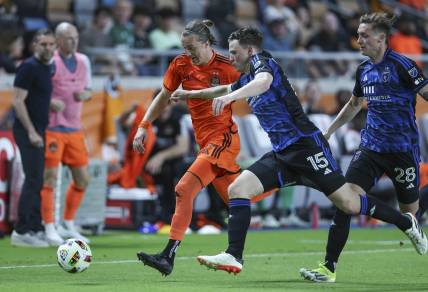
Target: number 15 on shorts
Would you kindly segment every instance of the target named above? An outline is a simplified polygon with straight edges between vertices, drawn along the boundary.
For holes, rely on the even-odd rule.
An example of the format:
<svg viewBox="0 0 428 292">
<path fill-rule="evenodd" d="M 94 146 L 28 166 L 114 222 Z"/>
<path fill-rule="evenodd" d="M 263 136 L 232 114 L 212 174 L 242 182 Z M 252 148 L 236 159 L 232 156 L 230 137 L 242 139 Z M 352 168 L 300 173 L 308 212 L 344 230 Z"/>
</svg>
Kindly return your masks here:
<svg viewBox="0 0 428 292">
<path fill-rule="evenodd" d="M 324 170 L 324 175 L 331 173 L 331 171 L 328 167 L 329 163 L 323 152 L 319 152 L 319 153 L 307 157 L 306 160 L 310 162 L 312 166 L 315 171 Z"/>
</svg>

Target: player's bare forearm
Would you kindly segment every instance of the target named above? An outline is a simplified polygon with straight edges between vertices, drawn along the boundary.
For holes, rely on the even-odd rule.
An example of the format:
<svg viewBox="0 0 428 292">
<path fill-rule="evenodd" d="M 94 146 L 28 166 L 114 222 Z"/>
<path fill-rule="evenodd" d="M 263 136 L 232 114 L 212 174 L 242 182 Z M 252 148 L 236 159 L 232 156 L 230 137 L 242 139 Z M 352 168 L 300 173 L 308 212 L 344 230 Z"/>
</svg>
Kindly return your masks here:
<svg viewBox="0 0 428 292">
<path fill-rule="evenodd" d="M 355 116 L 361 109 L 363 104 L 363 98 L 352 96 L 351 98 L 345 105 L 342 109 L 329 127 L 327 131 L 328 136 L 329 135 L 333 134 L 336 130 L 345 124 L 351 121 Z"/>
<path fill-rule="evenodd" d="M 212 99 L 221 96 L 225 95 L 231 91 L 230 89 L 230 85 L 220 85 L 218 86 L 212 87 L 200 90 L 198 90 L 192 91 L 192 93 L 189 97 L 189 98 L 193 98 Z"/>
<path fill-rule="evenodd" d="M 229 95 L 231 99 L 232 100 L 236 100 L 246 98 L 253 96 L 257 96 L 264 93 L 265 92 L 269 89 L 271 84 L 273 80 L 273 78 L 271 74 L 264 72 L 263 72 L 256 75 L 255 79 L 254 79 L 250 82 L 244 86 L 235 91 L 231 92 Z"/>
<path fill-rule="evenodd" d="M 169 103 L 170 93 L 164 88 L 162 88 L 162 89 L 159 93 L 153 100 L 148 109 L 142 121 L 146 121 L 150 123 L 157 119 L 157 117 L 161 114 L 168 104 Z"/>
</svg>

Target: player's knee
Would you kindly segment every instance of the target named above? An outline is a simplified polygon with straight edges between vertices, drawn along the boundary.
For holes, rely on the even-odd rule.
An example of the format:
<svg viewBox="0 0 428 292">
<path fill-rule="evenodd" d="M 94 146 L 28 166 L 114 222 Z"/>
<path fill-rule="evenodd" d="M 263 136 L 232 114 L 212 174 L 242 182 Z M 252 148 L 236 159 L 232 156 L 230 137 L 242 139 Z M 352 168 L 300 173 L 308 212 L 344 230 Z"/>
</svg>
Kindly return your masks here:
<svg viewBox="0 0 428 292">
<path fill-rule="evenodd" d="M 230 199 L 242 198 L 249 199 L 250 197 L 248 193 L 245 189 L 245 185 L 244 187 L 242 184 L 235 182 L 228 186 L 228 194 Z"/>
<path fill-rule="evenodd" d="M 345 214 L 350 215 L 358 214 L 359 212 L 358 207 L 355 203 L 353 199 L 349 196 L 345 198 L 343 198 L 337 202 L 337 207 L 345 213 Z"/>
<path fill-rule="evenodd" d="M 43 179 L 43 185 L 53 188 L 56 186 L 57 174 L 56 176 L 57 171 L 56 170 L 54 171 L 46 170 L 48 171 L 45 171 Z"/>
<path fill-rule="evenodd" d="M 75 186 L 81 189 L 86 189 L 89 184 L 90 180 L 91 179 L 87 176 L 86 176 L 79 178 L 74 181 Z"/>
</svg>

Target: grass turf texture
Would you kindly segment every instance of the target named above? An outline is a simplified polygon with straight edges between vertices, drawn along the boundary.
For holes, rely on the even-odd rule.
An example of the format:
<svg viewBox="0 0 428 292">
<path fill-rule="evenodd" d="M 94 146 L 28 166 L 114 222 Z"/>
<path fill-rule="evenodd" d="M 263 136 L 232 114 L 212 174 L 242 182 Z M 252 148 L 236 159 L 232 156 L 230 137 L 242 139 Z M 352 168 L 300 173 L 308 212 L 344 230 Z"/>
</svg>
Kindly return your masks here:
<svg viewBox="0 0 428 292">
<path fill-rule="evenodd" d="M 318 291 L 428 291 L 428 278 L 426 274 L 428 258 L 417 254 L 404 234 L 392 228 L 380 228 L 376 229 L 352 229 L 350 239 L 338 266 L 337 283 L 331 284 L 307 282 L 301 279 L 298 272 L 300 267 L 316 267 L 318 261 L 323 260 L 327 230 L 299 230 L 256 232 L 250 232 L 247 238 L 247 246 L 243 271 L 237 277 L 221 271 L 213 272 L 198 264 L 195 256 L 203 254 L 213 255 L 226 248 L 227 238 L 226 234 L 207 236 L 193 235 L 187 236 L 179 249 L 173 273 L 164 279 L 158 272 L 136 261 L 136 251 L 156 252 L 163 249 L 167 236 L 143 235 L 133 232 L 108 232 L 101 236 L 91 238 L 91 245 L 94 261 L 87 271 L 80 274 L 69 274 L 61 270 L 56 261 L 56 248 L 38 249 L 10 247 L 10 238 L 0 239 L 0 291 L 44 291 L 220 291 Z M 400 240 L 405 243 L 400 247 Z"/>
</svg>

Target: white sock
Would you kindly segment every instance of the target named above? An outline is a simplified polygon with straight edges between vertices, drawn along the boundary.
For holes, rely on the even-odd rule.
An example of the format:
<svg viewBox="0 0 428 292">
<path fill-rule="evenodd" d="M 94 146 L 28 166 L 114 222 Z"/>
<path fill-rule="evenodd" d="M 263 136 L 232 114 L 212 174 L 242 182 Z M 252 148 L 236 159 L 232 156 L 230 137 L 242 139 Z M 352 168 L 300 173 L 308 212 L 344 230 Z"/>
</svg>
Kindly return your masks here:
<svg viewBox="0 0 428 292">
<path fill-rule="evenodd" d="M 64 224 L 66 228 L 70 230 L 74 230 L 76 229 L 74 224 L 74 220 L 64 220 Z"/>
<path fill-rule="evenodd" d="M 45 231 L 47 235 L 49 235 L 57 233 L 54 223 L 47 223 L 49 224 L 45 224 Z"/>
</svg>

